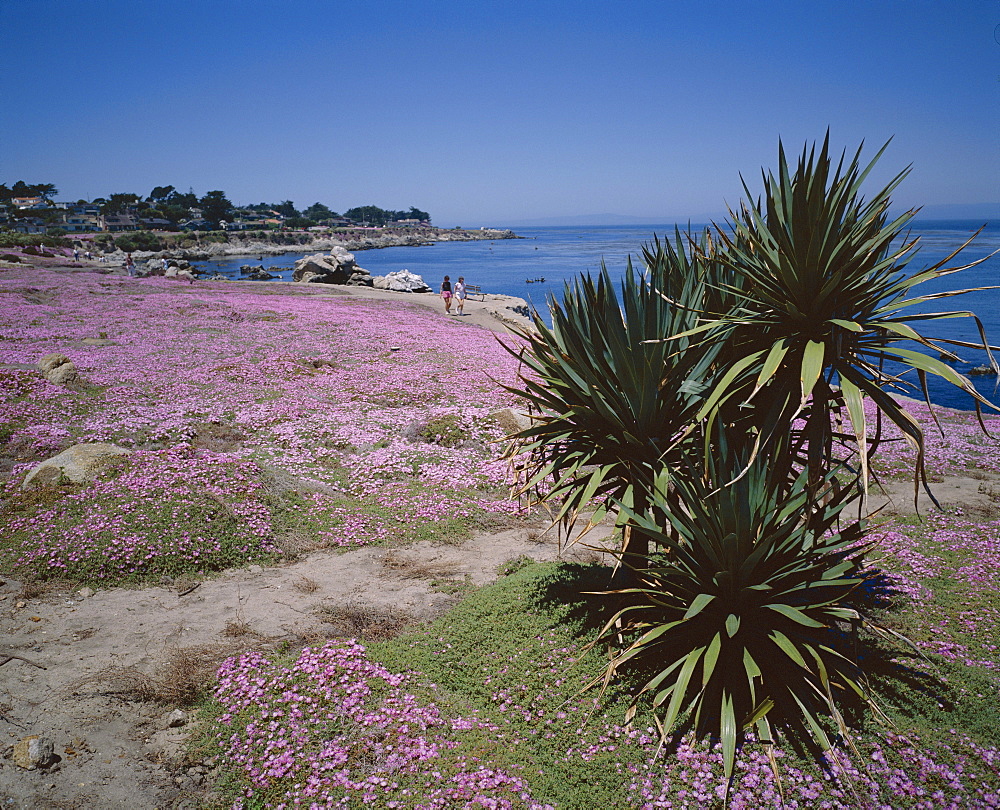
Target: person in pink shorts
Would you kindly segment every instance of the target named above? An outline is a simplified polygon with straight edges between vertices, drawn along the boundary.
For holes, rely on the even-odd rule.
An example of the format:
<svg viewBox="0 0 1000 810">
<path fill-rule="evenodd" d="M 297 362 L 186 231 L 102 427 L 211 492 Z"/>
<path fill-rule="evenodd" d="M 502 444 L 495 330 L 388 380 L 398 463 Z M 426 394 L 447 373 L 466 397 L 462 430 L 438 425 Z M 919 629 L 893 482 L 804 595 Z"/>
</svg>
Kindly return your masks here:
<svg viewBox="0 0 1000 810">
<path fill-rule="evenodd" d="M 440 294 L 444 301 L 446 314 L 451 314 L 452 294 L 452 287 L 449 276 L 445 274 L 440 290 Z"/>
</svg>

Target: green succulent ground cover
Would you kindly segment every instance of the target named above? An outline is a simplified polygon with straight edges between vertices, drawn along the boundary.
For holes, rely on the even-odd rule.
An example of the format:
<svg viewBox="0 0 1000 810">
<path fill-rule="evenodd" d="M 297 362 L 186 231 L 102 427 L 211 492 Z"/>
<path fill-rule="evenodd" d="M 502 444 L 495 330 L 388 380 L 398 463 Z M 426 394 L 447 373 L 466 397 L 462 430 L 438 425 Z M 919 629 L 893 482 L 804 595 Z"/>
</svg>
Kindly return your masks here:
<svg viewBox="0 0 1000 810">
<path fill-rule="evenodd" d="M 424 766 L 428 781 L 411 784 L 374 761 L 365 766 L 349 758 L 344 768 L 386 778 L 387 785 L 373 793 L 380 806 L 422 807 L 437 788 L 474 762 L 479 767 L 516 775 L 523 790 L 504 807 L 717 807 L 723 804 L 724 767 L 719 749 L 686 740 L 659 752 L 659 736 L 647 707 L 627 725 L 622 718 L 643 673 L 633 673 L 608 691 L 600 702 L 586 684 L 603 670 L 606 650 L 586 648 L 613 609 L 606 600 L 585 593 L 607 587 L 608 571 L 600 567 L 563 564 L 527 564 L 490 586 L 477 590 L 435 623 L 390 641 L 368 645 L 367 657 L 392 672 L 412 674 L 405 688 L 416 702 L 453 718 L 473 718 L 487 726 L 459 733 L 436 728 L 424 734 L 442 750 Z M 875 693 L 894 725 L 884 726 L 860 717 L 853 763 L 825 771 L 808 751 L 786 747 L 777 754 L 788 806 L 891 807 L 985 806 L 999 794 L 997 749 L 1000 739 L 991 700 L 996 688 L 995 671 L 951 663 L 930 652 L 927 661 L 915 661 L 912 678 L 873 676 Z M 767 758 L 744 753 L 738 757 L 731 806 L 749 808 L 778 804 Z M 256 791 L 244 768 L 228 768 L 222 802 L 246 801 L 248 807 L 262 807 L 294 796 L 303 773 L 293 770 Z M 217 733 L 224 706 L 211 701 L 203 710 L 205 734 L 199 744 L 201 753 L 217 753 L 220 736 L 252 737 L 260 709 L 227 715 L 225 733 Z M 883 609 L 886 620 L 902 630 L 919 620 L 911 611 L 888 605 Z M 923 613 L 945 621 L 953 597 L 947 593 L 924 605 Z M 319 734 L 311 746 L 342 744 L 360 756 L 346 728 L 341 735 Z M 329 798 L 357 796 L 347 788 L 326 793 Z M 280 663 L 296 672 L 296 656 L 285 656 Z M 443 806 L 494 806 L 470 801 Z M 985 663 L 995 667 L 1000 661 L 995 653 Z"/>
</svg>

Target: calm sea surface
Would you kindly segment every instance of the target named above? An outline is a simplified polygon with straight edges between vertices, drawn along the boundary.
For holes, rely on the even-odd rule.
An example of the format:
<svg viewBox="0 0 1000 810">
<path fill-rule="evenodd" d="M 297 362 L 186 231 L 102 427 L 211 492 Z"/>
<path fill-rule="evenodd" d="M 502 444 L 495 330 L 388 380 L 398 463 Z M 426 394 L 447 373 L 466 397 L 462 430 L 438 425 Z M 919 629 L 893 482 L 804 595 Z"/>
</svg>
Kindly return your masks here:
<svg viewBox="0 0 1000 810">
<path fill-rule="evenodd" d="M 357 263 L 375 276 L 406 269 L 421 276 L 436 291 L 446 273 L 453 282 L 460 276 L 489 292 L 519 296 L 543 312 L 548 296 L 561 295 L 564 284 L 582 272 L 598 272 L 603 259 L 614 277 L 620 276 L 630 255 L 636 265 L 641 267 L 641 247 L 657 235 L 671 234 L 673 226 L 630 226 L 523 228 L 515 230 L 521 239 L 436 244 L 422 247 L 401 247 L 357 252 Z M 918 222 L 912 233 L 920 236 L 920 249 L 907 268 L 913 272 L 932 265 L 958 248 L 984 223 L 973 221 L 925 221 Z M 992 345 L 1000 345 L 1000 290 L 987 290 L 929 303 L 922 311 L 972 310 L 981 317 Z M 927 292 L 1000 285 L 1000 256 L 994 256 L 976 267 L 923 285 L 920 289 Z M 239 278 L 239 265 L 250 264 L 287 268 L 280 276 L 290 281 L 292 266 L 303 254 L 286 254 L 282 256 L 242 257 L 206 263 L 205 270 L 216 270 L 232 278 Z M 988 226 L 960 256 L 948 263 L 952 266 L 970 262 L 1000 249 L 1000 222 Z M 979 339 L 972 319 L 951 319 L 929 326 L 926 334 L 971 341 Z M 932 401 L 956 408 L 972 408 L 972 398 L 946 384 L 930 381 Z M 994 402 L 1000 400 L 996 378 L 973 378 L 978 390 Z M 958 353 L 968 362 L 955 365 L 962 373 L 986 360 L 985 353 L 965 349 Z"/>
</svg>

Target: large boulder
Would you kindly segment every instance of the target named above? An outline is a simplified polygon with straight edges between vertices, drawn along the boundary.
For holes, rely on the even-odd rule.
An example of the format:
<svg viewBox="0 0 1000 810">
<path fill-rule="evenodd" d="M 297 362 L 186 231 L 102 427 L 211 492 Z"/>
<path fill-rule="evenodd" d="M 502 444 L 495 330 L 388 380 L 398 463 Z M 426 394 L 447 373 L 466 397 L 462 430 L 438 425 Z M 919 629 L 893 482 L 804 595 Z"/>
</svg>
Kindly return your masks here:
<svg viewBox="0 0 1000 810">
<path fill-rule="evenodd" d="M 494 318 L 507 326 L 522 329 L 526 328 L 531 329 L 533 325 L 531 319 L 531 309 L 526 301 L 519 297 L 495 294 L 485 295 L 485 311 Z"/>
<path fill-rule="evenodd" d="M 183 269 L 176 266 L 170 266 L 163 273 L 165 277 L 185 281 L 192 283 L 195 281 L 195 277 L 191 270 L 187 269 Z"/>
<path fill-rule="evenodd" d="M 86 443 L 73 446 L 55 456 L 36 465 L 25 477 L 22 488 L 57 482 L 64 477 L 75 483 L 85 483 L 97 477 L 110 461 L 119 456 L 128 455 L 131 451 L 109 443 Z"/>
<path fill-rule="evenodd" d="M 399 292 L 426 293 L 432 291 L 430 286 L 425 283 L 421 276 L 404 269 L 404 270 L 391 272 L 385 276 L 376 276 L 373 280 L 373 286 L 377 289 L 381 289 Z"/>
<path fill-rule="evenodd" d="M 292 279 L 296 282 L 338 284 L 360 286 L 372 286 L 371 276 L 367 271 L 357 265 L 354 255 L 341 246 L 337 245 L 331 248 L 330 254 L 313 254 L 297 261 L 294 266 Z"/>
<path fill-rule="evenodd" d="M 55 384 L 64 385 L 75 382 L 79 376 L 74 363 L 65 355 L 58 353 L 54 353 L 45 356 L 39 361 L 38 365 L 45 379 Z"/>
<path fill-rule="evenodd" d="M 526 411 L 510 408 L 505 408 L 489 414 L 491 417 L 496 420 L 507 436 L 509 436 L 526 430 L 532 426 L 532 422 L 531 415 Z"/>
</svg>

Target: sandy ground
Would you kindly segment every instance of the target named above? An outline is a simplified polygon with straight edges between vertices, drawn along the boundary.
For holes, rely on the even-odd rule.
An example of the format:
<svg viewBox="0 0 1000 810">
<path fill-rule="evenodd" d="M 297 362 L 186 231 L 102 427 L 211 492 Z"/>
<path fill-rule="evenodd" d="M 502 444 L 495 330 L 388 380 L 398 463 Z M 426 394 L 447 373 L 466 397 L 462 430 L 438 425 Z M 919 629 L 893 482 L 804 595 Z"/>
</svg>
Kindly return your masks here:
<svg viewBox="0 0 1000 810">
<path fill-rule="evenodd" d="M 189 583 L 150 588 L 62 592 L 24 598 L 20 582 L 6 581 L 0 588 L 0 659 L 14 655 L 0 669 L 0 804 L 1 808 L 100 808 L 128 810 L 198 806 L 210 797 L 211 763 L 193 760 L 185 754 L 185 742 L 196 729 L 192 721 L 170 716 L 188 683 L 201 677 L 229 654 L 252 648 L 272 649 L 283 641 L 293 648 L 338 637 L 382 638 L 404 627 L 432 619 L 452 605 L 464 586 L 485 584 L 495 579 L 502 563 L 515 558 L 595 560 L 595 553 L 578 545 L 561 551 L 554 535 L 543 534 L 544 523 L 480 535 L 459 546 L 423 543 L 397 548 L 362 548 L 341 553 L 317 552 L 291 565 L 231 571 L 188 592 Z M 50 738 L 60 761 L 45 770 L 25 771 L 10 758 L 14 744 L 30 734 Z M 588 542 L 608 536 L 604 526 L 588 535 Z"/>
</svg>

